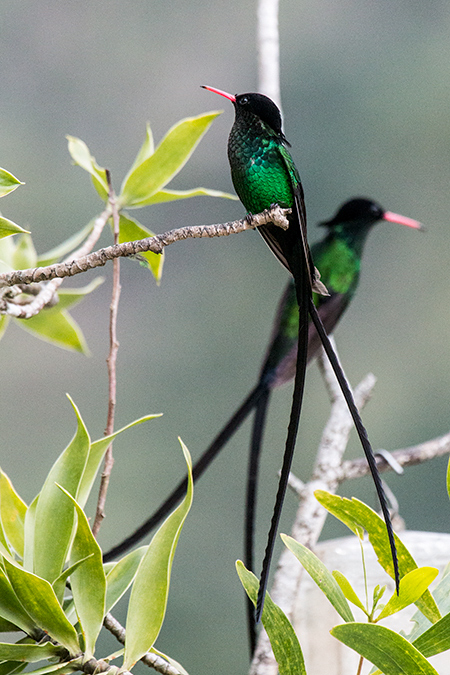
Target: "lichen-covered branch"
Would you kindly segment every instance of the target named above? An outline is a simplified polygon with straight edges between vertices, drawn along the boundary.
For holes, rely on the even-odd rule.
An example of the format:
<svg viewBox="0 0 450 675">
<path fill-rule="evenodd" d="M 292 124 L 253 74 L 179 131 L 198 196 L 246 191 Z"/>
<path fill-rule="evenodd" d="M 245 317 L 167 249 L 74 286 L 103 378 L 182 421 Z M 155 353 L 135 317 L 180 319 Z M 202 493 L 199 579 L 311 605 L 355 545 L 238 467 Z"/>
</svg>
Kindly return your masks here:
<svg viewBox="0 0 450 675">
<path fill-rule="evenodd" d="M 243 219 L 220 224 L 197 226 L 189 226 L 175 229 L 140 240 L 115 245 L 101 249 L 88 255 L 75 256 L 69 261 L 55 264 L 50 266 L 16 271 L 0 274 L 0 288 L 13 286 L 17 284 L 29 284 L 45 282 L 72 276 L 106 265 L 108 261 L 121 257 L 135 256 L 143 252 L 150 251 L 161 253 L 164 248 L 176 242 L 192 238 L 211 238 L 235 234 L 270 223 L 287 229 L 289 225 L 286 215 L 291 211 L 276 206 L 259 214 L 249 216 Z M 6 313 L 5 308 L 0 306 L 0 313 Z"/>
</svg>

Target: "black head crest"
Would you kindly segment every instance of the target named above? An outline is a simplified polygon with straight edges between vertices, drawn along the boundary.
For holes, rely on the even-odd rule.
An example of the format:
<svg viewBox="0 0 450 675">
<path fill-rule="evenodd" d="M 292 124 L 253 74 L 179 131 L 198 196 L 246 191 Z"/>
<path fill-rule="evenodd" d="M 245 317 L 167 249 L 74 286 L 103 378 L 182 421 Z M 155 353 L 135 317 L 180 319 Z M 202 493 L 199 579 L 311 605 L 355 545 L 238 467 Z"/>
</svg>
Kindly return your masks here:
<svg viewBox="0 0 450 675">
<path fill-rule="evenodd" d="M 247 111 L 258 117 L 276 133 L 283 141 L 289 145 L 282 131 L 282 120 L 280 111 L 275 103 L 268 97 L 262 94 L 251 92 L 237 95 L 236 94 L 235 101 L 236 108 Z"/>
<path fill-rule="evenodd" d="M 341 206 L 330 221 L 321 222 L 320 226 L 332 227 L 339 224 L 366 221 L 369 223 L 374 223 L 379 220 L 383 219 L 384 210 L 378 203 L 366 198 L 355 198 L 346 202 Z"/>
</svg>

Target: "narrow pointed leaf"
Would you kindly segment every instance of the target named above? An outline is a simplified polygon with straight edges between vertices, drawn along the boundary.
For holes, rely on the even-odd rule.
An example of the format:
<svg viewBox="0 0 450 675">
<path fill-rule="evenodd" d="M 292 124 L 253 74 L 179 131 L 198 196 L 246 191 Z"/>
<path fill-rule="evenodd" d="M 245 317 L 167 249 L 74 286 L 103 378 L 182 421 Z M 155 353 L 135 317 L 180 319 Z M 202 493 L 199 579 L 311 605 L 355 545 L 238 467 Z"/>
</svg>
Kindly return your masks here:
<svg viewBox="0 0 450 675">
<path fill-rule="evenodd" d="M 421 653 L 404 638 L 386 627 L 376 624 L 349 623 L 337 626 L 330 631 L 333 636 L 354 650 L 373 664 L 386 675 L 439 675 L 436 671 Z"/>
<path fill-rule="evenodd" d="M 350 583 L 347 579 L 340 571 L 335 570 L 331 573 L 333 577 L 339 586 L 342 592 L 347 600 L 352 603 L 360 609 L 367 615 L 368 613 L 366 609 L 354 590 Z"/>
<path fill-rule="evenodd" d="M 315 492 L 316 498 L 327 510 L 348 525 L 351 521 L 354 527 L 363 527 L 368 533 L 370 542 L 378 558 L 378 562 L 389 575 L 394 579 L 394 573 L 391 553 L 385 524 L 383 519 L 365 504 L 356 498 L 348 499 L 319 490 Z M 399 566 L 400 579 L 409 572 L 417 568 L 416 562 L 402 541 L 394 534 Z M 432 623 L 436 622 L 441 616 L 437 606 L 430 592 L 427 590 L 420 599 L 416 601 L 416 605 Z"/>
<path fill-rule="evenodd" d="M 138 166 L 139 166 L 153 154 L 154 150 L 154 141 L 152 132 L 149 122 L 146 125 L 146 136 L 144 141 L 133 163 L 125 177 L 123 182 L 126 183 L 129 177 Z"/>
<path fill-rule="evenodd" d="M 145 555 L 141 560 L 131 593 L 126 622 L 126 640 L 123 667 L 128 670 L 152 647 L 160 631 L 164 618 L 167 602 L 172 564 L 179 537 L 184 523 L 191 506 L 193 494 L 192 465 L 189 453 L 185 445 L 180 441 L 188 469 L 188 481 L 187 492 L 184 500 L 164 522 L 154 536 Z"/>
<path fill-rule="evenodd" d="M 200 196 L 207 196 L 219 198 L 224 198 L 232 200 L 238 200 L 237 196 L 229 193 L 207 188 L 200 187 L 187 190 L 174 190 L 168 189 L 160 190 L 143 201 L 134 203 L 133 206 L 129 206 L 128 208 L 138 208 L 149 205 Z"/>
<path fill-rule="evenodd" d="M 21 630 L 18 626 L 14 624 L 0 616 L 0 633 L 7 632 L 16 632 Z"/>
<path fill-rule="evenodd" d="M 37 267 L 37 255 L 31 236 L 28 234 L 23 234 L 17 241 L 14 253 L 12 259 L 12 264 L 15 269 L 25 269 Z"/>
<path fill-rule="evenodd" d="M 56 306 L 42 311 L 38 314 L 28 319 L 15 319 L 15 322 L 23 329 L 38 338 L 44 341 L 64 349 L 81 353 L 85 355 L 89 355 L 89 350 L 83 334 L 79 326 L 70 313 L 56 305 Z"/>
<path fill-rule="evenodd" d="M 106 579 L 102 563 L 102 552 L 92 533 L 87 519 L 82 509 L 67 491 L 62 490 L 75 507 L 78 519 L 77 528 L 72 546 L 70 559 L 72 565 L 80 560 L 84 561 L 71 574 L 71 585 L 76 611 L 83 634 L 85 647 L 84 652 L 86 658 L 90 658 L 94 653 L 96 641 L 102 626 L 105 613 Z"/>
<path fill-rule="evenodd" d="M 15 190 L 19 185 L 23 185 L 24 183 L 15 177 L 13 174 L 2 168 L 0 168 L 0 197 L 4 196 Z"/>
<path fill-rule="evenodd" d="M 0 217 L 0 239 L 6 237 L 16 234 L 19 234 L 30 233 L 12 221 L 4 217 Z"/>
<path fill-rule="evenodd" d="M 34 572 L 51 583 L 61 574 L 67 555 L 72 536 L 74 520 L 74 506 L 61 491 L 55 483 L 60 485 L 76 498 L 85 467 L 90 445 L 89 435 L 78 410 L 74 403 L 70 400 L 77 418 L 77 431 L 68 446 L 56 461 L 48 474 L 37 503 L 34 542 Z"/>
<path fill-rule="evenodd" d="M 450 613 L 446 615 L 417 638 L 411 643 L 426 657 L 430 657 L 436 654 L 450 649 Z"/>
<path fill-rule="evenodd" d="M 189 674 L 185 669 L 179 662 L 153 647 L 150 651 L 152 653 L 156 654 L 165 660 L 177 670 L 180 675 L 189 675 Z"/>
<path fill-rule="evenodd" d="M 39 496 L 38 494 L 29 506 L 25 515 L 24 532 L 24 548 L 23 567 L 29 571 L 33 571 L 34 567 L 34 544 L 35 522 L 37 504 Z"/>
<path fill-rule="evenodd" d="M 81 662 L 79 657 L 70 660 L 57 663 L 50 663 L 38 669 L 30 671 L 27 671 L 27 674 L 31 675 L 31 672 L 34 675 L 46 675 L 49 673 L 59 673 L 59 675 L 63 675 L 69 673 L 80 671 Z"/>
<path fill-rule="evenodd" d="M 6 661 L 0 663 L 0 675 L 15 675 L 23 671 L 27 665 L 26 662 Z"/>
<path fill-rule="evenodd" d="M 41 645 L 33 644 L 20 644 L 0 643 L 0 660 L 5 660 L 22 661 L 30 663 L 59 656 L 63 656 L 65 652 L 64 648 L 54 645 L 50 642 Z"/>
<path fill-rule="evenodd" d="M 399 594 L 394 593 L 377 618 L 377 622 L 384 618 L 400 611 L 404 608 L 416 602 L 423 594 L 438 574 L 438 569 L 430 567 L 422 567 L 413 570 L 404 576 L 400 581 Z"/>
<path fill-rule="evenodd" d="M 296 557 L 320 589 L 325 595 L 344 621 L 354 621 L 353 615 L 343 592 L 334 577 L 319 558 L 309 549 L 288 535 L 280 534 L 281 538 L 286 546 Z"/>
<path fill-rule="evenodd" d="M 278 667 L 279 675 L 306 675 L 306 671 L 302 651 L 293 627 L 283 612 L 273 601 L 267 592 L 262 615 L 262 622 L 270 641 Z M 239 559 L 236 563 L 236 569 L 242 584 L 249 598 L 256 605 L 259 583 L 255 575 L 246 569 L 243 563 Z"/>
<path fill-rule="evenodd" d="M 119 435 L 128 429 L 147 421 L 161 416 L 163 414 L 154 414 L 152 415 L 147 415 L 134 421 L 108 436 L 100 439 L 91 443 L 85 469 L 79 487 L 77 495 L 77 501 L 83 509 L 89 496 L 93 484 L 104 455 L 111 442 Z"/>
<path fill-rule="evenodd" d="M 93 553 L 83 558 L 78 560 L 65 569 L 59 577 L 53 582 L 52 586 L 59 602 L 63 605 L 64 594 L 67 580 L 81 564 L 93 556 Z"/>
<path fill-rule="evenodd" d="M 41 266 L 45 266 L 53 264 L 74 250 L 83 242 L 93 229 L 96 219 L 94 218 L 85 226 L 79 231 L 67 239 L 50 250 L 38 256 L 38 264 Z"/>
<path fill-rule="evenodd" d="M 15 490 L 8 476 L 0 470 L 0 513 L 3 529 L 6 537 L 17 553 L 23 558 L 24 536 L 24 524 L 27 507 Z"/>
<path fill-rule="evenodd" d="M 0 567 L 0 616 L 4 619 L 12 623 L 17 626 L 25 632 L 31 635 L 35 634 L 36 630 L 36 626 L 32 619 L 22 606 L 10 583 L 3 570 Z"/>
<path fill-rule="evenodd" d="M 6 571 L 14 591 L 22 605 L 38 627 L 47 632 L 55 640 L 63 645 L 73 655 L 78 653 L 80 649 L 76 632 L 66 617 L 49 582 L 11 563 L 5 558 L 4 562 Z"/>
<path fill-rule="evenodd" d="M 152 155 L 133 170 L 123 183 L 119 200 L 121 207 L 132 206 L 141 203 L 166 186 L 169 182 L 182 168 L 188 160 L 203 136 L 219 112 L 217 111 L 183 119 L 170 129 Z"/>
<path fill-rule="evenodd" d="M 448 463 L 447 470 L 447 492 L 450 499 L 450 458 Z"/>
<path fill-rule="evenodd" d="M 71 136 L 67 136 L 69 153 L 76 164 L 91 174 L 94 186 L 100 197 L 105 201 L 108 197 L 108 186 L 105 169 L 101 167 L 96 163 L 95 158 L 91 155 L 88 147 L 81 139 Z"/>
<path fill-rule="evenodd" d="M 112 568 L 106 575 L 107 588 L 106 595 L 106 604 L 105 613 L 109 612 L 124 594 L 134 580 L 138 567 L 143 556 L 147 550 L 148 546 L 143 546 L 133 551 L 124 557 L 118 562 L 113 564 Z"/>
<path fill-rule="evenodd" d="M 119 221 L 119 243 L 138 240 L 153 236 L 154 233 L 146 228 L 134 219 L 121 213 Z M 145 266 L 151 271 L 157 282 L 161 279 L 165 255 L 164 251 L 159 254 L 150 251 L 139 253 L 139 262 L 145 262 Z"/>
</svg>

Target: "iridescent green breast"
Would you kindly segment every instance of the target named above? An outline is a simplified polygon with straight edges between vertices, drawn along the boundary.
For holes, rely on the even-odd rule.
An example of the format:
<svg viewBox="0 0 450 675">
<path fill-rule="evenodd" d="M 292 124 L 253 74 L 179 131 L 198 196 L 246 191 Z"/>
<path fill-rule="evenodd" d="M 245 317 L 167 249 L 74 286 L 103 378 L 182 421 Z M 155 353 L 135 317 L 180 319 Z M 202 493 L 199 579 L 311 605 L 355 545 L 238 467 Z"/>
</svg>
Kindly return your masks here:
<svg viewBox="0 0 450 675">
<path fill-rule="evenodd" d="M 235 122 L 230 134 L 228 144 L 228 153 L 233 183 L 237 194 L 247 210 L 251 213 L 258 213 L 276 203 L 285 208 L 292 206 L 293 200 L 292 179 L 287 168 L 283 153 L 284 149 L 275 135 L 268 133 L 266 128 L 261 125 L 244 126 Z"/>
</svg>

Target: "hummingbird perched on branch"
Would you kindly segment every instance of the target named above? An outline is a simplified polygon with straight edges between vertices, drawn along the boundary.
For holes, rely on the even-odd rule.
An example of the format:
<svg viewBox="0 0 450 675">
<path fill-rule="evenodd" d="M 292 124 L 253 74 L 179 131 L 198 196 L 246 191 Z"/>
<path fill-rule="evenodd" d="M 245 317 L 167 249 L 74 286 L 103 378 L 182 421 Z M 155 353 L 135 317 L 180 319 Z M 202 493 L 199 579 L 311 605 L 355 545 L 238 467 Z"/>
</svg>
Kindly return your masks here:
<svg viewBox="0 0 450 675">
<path fill-rule="evenodd" d="M 287 487 L 298 429 L 303 396 L 307 361 L 308 337 L 308 314 L 312 320 L 335 373 L 353 419 L 371 471 L 386 524 L 392 556 L 397 592 L 399 588 L 398 562 L 393 531 L 388 506 L 372 449 L 345 375 L 314 304 L 312 296 L 313 291 L 320 291 L 307 240 L 306 215 L 303 190 L 299 174 L 287 147 L 288 143 L 283 131 L 280 111 L 272 100 L 259 93 L 230 94 L 221 90 L 207 86 L 203 87 L 230 100 L 235 108 L 235 120 L 228 138 L 228 156 L 233 184 L 242 203 L 249 213 L 260 213 L 274 204 L 291 209 L 288 230 L 282 230 L 271 223 L 257 228 L 275 255 L 293 276 L 299 315 L 297 356 L 292 405 L 279 484 L 261 572 L 255 617 L 257 623 L 261 618 L 275 540 Z"/>
<path fill-rule="evenodd" d="M 287 284 L 279 303 L 270 340 L 257 383 L 193 467 L 193 477 L 196 482 L 253 410 L 257 411 L 253 425 L 247 483 L 244 562 L 248 569 L 253 569 L 253 541 L 258 467 L 267 409 L 272 391 L 293 379 L 295 373 L 299 315 L 294 282 L 292 278 Z M 322 321 L 328 333 L 332 332 L 354 296 L 359 282 L 362 255 L 367 236 L 374 225 L 379 222 L 391 222 L 421 230 L 421 224 L 417 221 L 383 209 L 379 204 L 367 198 L 354 198 L 342 204 L 332 218 L 318 225 L 326 229 L 325 237 L 311 246 L 312 257 L 329 292 L 328 296 L 314 294 L 313 298 Z M 163 520 L 183 497 L 187 486 L 187 479 L 183 479 L 154 513 L 134 532 L 104 555 L 105 562 L 115 559 L 141 540 Z M 310 321 L 308 328 L 308 363 L 316 356 L 321 344 L 317 331 Z M 250 646 L 253 653 L 255 643 L 254 613 L 250 612 L 249 619 Z"/>
</svg>

